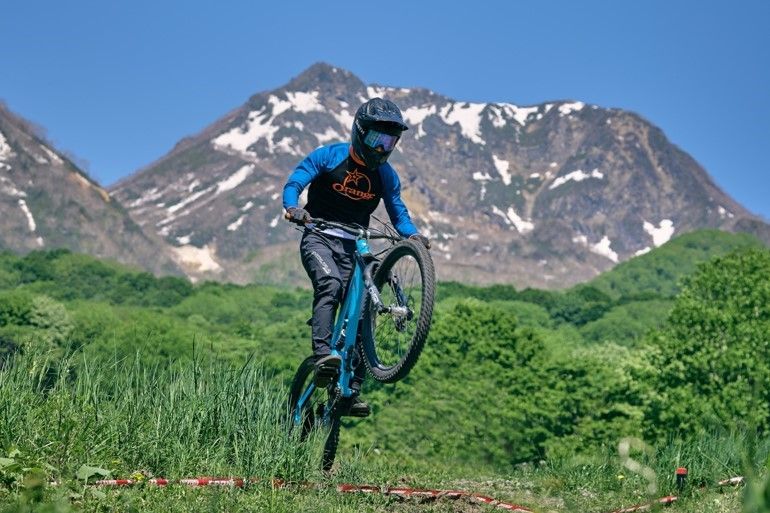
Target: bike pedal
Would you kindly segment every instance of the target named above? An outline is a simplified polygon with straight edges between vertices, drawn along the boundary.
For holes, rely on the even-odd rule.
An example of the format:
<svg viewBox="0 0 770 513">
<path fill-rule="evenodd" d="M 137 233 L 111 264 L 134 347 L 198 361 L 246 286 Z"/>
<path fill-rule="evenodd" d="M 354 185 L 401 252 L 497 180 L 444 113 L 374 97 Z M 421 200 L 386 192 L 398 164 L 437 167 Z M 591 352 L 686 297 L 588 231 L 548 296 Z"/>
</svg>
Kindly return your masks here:
<svg viewBox="0 0 770 513">
<path fill-rule="evenodd" d="M 330 370 L 326 371 L 320 369 L 315 373 L 314 382 L 317 388 L 326 388 L 336 377 L 338 373 L 334 370 Z"/>
<path fill-rule="evenodd" d="M 324 388 L 328 386 L 331 381 L 335 379 L 339 372 L 341 361 L 339 357 L 327 356 L 320 360 L 316 367 L 314 381 L 315 385 L 320 388 Z"/>
</svg>

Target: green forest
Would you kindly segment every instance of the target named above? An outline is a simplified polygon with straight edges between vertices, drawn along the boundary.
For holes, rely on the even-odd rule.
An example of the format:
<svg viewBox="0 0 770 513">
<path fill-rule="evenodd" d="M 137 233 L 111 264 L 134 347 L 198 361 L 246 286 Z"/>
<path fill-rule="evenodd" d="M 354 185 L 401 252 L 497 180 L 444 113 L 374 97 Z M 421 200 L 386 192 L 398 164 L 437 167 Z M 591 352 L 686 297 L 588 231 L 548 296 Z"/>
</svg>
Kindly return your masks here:
<svg viewBox="0 0 770 513">
<path fill-rule="evenodd" d="M 23 494 L 25 479 L 88 481 L 86 467 L 115 476 L 237 473 L 281 476 L 290 479 L 409 479 L 413 484 L 444 483 L 462 475 L 527 476 L 536 482 L 534 495 L 567 493 L 561 504 L 542 511 L 601 511 L 600 502 L 608 497 L 630 501 L 642 497 L 647 477 L 629 474 L 626 490 L 619 482 L 624 466 L 617 456 L 618 441 L 631 438 L 642 444 L 641 457 L 662 474 L 680 465 L 695 469 L 702 484 L 739 474 L 757 474 L 753 491 L 762 498 L 770 427 L 770 250 L 752 236 L 705 230 L 683 235 L 584 284 L 558 291 L 439 282 L 432 330 L 418 364 L 405 380 L 390 386 L 367 380 L 363 393 L 374 412 L 365 420 L 345 420 L 335 477 L 316 475 L 317 444 L 301 444 L 277 430 L 286 391 L 297 366 L 310 350 L 310 290 L 257 285 L 245 286 L 208 282 L 194 285 L 178 277 L 159 278 L 118 264 L 60 250 L 17 255 L 0 253 L 0 507 L 34 509 L 33 500 Z M 313 502 L 317 509 L 391 511 L 389 504 L 338 502 L 305 494 L 279 497 L 291 512 Z M 99 501 L 112 501 L 108 509 L 131 509 L 113 497 L 92 496 L 72 485 L 76 498 L 49 507 L 99 509 Z M 578 476 L 589 476 L 599 488 L 591 498 L 580 497 Z M 218 497 L 220 510 L 249 506 L 246 497 Z M 507 492 L 537 508 L 538 502 L 517 489 Z M 206 509 L 213 498 L 203 495 L 196 507 Z M 694 498 L 689 511 L 705 511 Z M 743 501 L 764 508 L 758 498 Z"/>
</svg>

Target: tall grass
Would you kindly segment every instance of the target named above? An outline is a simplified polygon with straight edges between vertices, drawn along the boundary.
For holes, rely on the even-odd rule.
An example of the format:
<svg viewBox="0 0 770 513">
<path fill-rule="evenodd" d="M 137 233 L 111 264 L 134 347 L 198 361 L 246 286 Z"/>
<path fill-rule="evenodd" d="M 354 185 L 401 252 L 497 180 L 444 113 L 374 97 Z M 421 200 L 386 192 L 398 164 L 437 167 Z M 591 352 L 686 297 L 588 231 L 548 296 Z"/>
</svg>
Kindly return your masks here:
<svg viewBox="0 0 770 513">
<path fill-rule="evenodd" d="M 132 360 L 82 360 L 75 366 L 73 357 L 55 361 L 39 353 L 15 356 L 0 371 L 0 458 L 13 450 L 21 458 L 37 466 L 52 466 L 52 478 L 72 478 L 80 466 L 85 464 L 110 470 L 113 475 L 126 476 L 137 472 L 173 478 L 200 475 L 228 475 L 274 477 L 300 481 L 310 478 L 320 462 L 319 439 L 301 443 L 286 428 L 286 392 L 278 388 L 261 367 L 251 360 L 236 369 L 231 364 L 197 358 L 166 368 L 142 366 L 138 356 Z"/>
</svg>

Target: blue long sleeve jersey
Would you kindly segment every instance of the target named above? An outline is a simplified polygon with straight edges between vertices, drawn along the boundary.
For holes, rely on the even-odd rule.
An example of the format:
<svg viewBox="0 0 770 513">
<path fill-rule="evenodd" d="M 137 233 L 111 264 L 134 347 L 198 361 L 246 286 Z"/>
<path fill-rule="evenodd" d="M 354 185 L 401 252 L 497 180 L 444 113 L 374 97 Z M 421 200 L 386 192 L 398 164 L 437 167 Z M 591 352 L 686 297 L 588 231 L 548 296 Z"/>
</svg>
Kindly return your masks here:
<svg viewBox="0 0 770 513">
<path fill-rule="evenodd" d="M 286 209 L 298 206 L 299 195 L 309 184 L 308 201 L 305 208 L 311 216 L 333 221 L 359 224 L 368 228 L 370 217 L 382 199 L 392 223 L 398 232 L 405 237 L 418 233 L 400 196 L 400 181 L 394 168 L 387 162 L 374 171 L 357 162 L 351 157 L 348 143 L 338 143 L 317 148 L 299 163 L 288 179 L 283 190 L 283 205 Z"/>
</svg>

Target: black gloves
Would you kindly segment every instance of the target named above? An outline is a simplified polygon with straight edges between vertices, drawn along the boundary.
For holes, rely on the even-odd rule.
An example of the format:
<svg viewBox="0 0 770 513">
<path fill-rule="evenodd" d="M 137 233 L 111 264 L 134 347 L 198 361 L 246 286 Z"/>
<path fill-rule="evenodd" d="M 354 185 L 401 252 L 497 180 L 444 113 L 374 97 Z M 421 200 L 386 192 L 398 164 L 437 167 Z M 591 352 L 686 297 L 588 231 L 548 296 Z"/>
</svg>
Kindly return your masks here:
<svg viewBox="0 0 770 513">
<path fill-rule="evenodd" d="M 284 217 L 289 221 L 298 224 L 303 224 L 308 221 L 313 220 L 310 215 L 305 209 L 294 207 L 290 207 L 286 212 Z"/>
<path fill-rule="evenodd" d="M 424 245 L 426 249 L 430 249 L 431 245 L 429 238 L 421 234 L 417 233 L 410 236 L 409 235 L 409 239 L 417 241 Z"/>
</svg>

